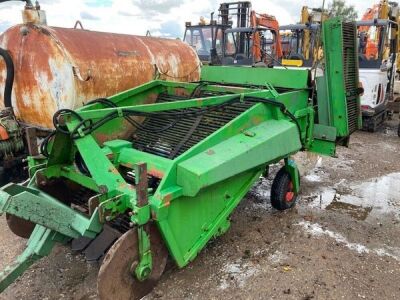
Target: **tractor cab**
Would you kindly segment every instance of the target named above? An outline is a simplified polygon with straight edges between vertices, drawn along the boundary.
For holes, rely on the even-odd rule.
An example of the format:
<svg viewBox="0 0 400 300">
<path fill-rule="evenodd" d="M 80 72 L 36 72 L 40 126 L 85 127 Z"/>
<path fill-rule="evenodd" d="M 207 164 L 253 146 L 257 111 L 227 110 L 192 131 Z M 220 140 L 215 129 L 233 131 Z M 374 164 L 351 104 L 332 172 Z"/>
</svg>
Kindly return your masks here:
<svg viewBox="0 0 400 300">
<path fill-rule="evenodd" d="M 359 60 L 360 68 L 378 69 L 387 67 L 383 65 L 391 62 L 391 54 L 396 52 L 396 33 L 398 29 L 398 25 L 396 22 L 388 20 L 375 20 L 371 21 L 361 21 L 357 22 L 358 30 L 358 38 Z"/>
<path fill-rule="evenodd" d="M 273 66 L 276 61 L 277 63 L 276 43 L 276 36 L 270 29 L 263 27 L 249 27 L 245 28 L 234 28 L 225 30 L 224 41 L 222 52 L 221 65 L 235 65 L 242 66 L 246 65 L 253 66 Z"/>
<path fill-rule="evenodd" d="M 214 48 L 218 56 L 222 54 L 222 45 L 223 33 L 225 29 L 230 26 L 219 24 L 213 21 L 208 24 L 206 24 L 203 22 L 196 25 L 193 25 L 189 22 L 186 23 L 186 28 L 184 36 L 184 41 L 195 49 L 200 59 L 204 63 L 209 63 L 211 55 L 211 50 Z"/>
</svg>

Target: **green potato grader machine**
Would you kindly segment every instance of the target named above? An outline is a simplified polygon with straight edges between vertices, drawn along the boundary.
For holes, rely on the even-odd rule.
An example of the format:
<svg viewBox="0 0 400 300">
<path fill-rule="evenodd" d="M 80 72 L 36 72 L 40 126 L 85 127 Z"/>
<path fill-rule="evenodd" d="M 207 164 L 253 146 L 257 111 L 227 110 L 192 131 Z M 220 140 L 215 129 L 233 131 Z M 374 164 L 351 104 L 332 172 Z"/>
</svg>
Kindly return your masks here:
<svg viewBox="0 0 400 300">
<path fill-rule="evenodd" d="M 285 164 L 274 179 L 271 195 L 272 206 L 281 211 L 295 205 L 299 189 L 299 171 L 290 156 L 302 150 L 333 156 L 337 145 L 348 145 L 349 135 L 361 126 L 355 25 L 334 19 L 323 23 L 323 34 L 325 61 L 324 75 L 312 81 L 310 71 L 295 69 L 209 66 L 202 68 L 201 82 L 185 83 L 160 81 L 156 80 L 106 99 L 98 99 L 75 111 L 61 110 L 54 117 L 55 132 L 43 142 L 42 156 L 29 158 L 30 179 L 22 184 L 8 184 L 0 190 L 0 211 L 6 214 L 9 227 L 17 235 L 28 238 L 26 250 L 0 276 L 1 292 L 37 260 L 49 254 L 56 243 L 71 243 L 73 249 L 84 251 L 89 260 L 103 259 L 98 278 L 98 291 L 100 299 L 139 299 L 149 292 L 162 274 L 169 255 L 179 267 L 184 267 L 192 261 L 211 239 L 228 231 L 230 214 L 269 165 L 283 160 Z"/>
</svg>

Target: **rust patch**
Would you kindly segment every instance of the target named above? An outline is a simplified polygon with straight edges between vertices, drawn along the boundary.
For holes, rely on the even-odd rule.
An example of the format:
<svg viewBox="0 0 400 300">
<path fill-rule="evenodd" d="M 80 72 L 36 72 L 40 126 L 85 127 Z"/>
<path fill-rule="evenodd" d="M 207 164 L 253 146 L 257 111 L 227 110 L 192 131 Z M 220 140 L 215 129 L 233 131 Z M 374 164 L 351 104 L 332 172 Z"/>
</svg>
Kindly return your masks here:
<svg viewBox="0 0 400 300">
<path fill-rule="evenodd" d="M 188 92 L 185 88 L 181 87 L 178 87 L 174 89 L 174 94 L 178 96 L 182 96 L 186 97 L 190 96 L 190 92 L 189 94 Z"/>
<path fill-rule="evenodd" d="M 148 187 L 147 165 L 146 163 L 141 163 L 137 165 L 135 177 L 136 181 L 136 188 L 137 206 L 139 207 L 143 207 L 148 204 L 148 191 L 147 193 Z"/>
<path fill-rule="evenodd" d="M 133 169 L 133 164 L 129 163 L 121 163 L 121 166 L 131 169 Z"/>
<path fill-rule="evenodd" d="M 170 193 L 168 194 L 166 194 L 163 198 L 163 203 L 166 205 L 164 206 L 169 206 L 170 202 L 172 199 L 172 194 Z"/>
<path fill-rule="evenodd" d="M 264 120 L 261 116 L 252 116 L 251 119 L 251 121 L 253 125 L 257 125 L 261 124 Z"/>
<path fill-rule="evenodd" d="M 162 179 L 164 176 L 165 175 L 163 171 L 155 169 L 156 168 L 153 168 L 148 170 L 148 174 L 150 174 L 150 175 L 159 179 Z"/>
<path fill-rule="evenodd" d="M 108 171 L 108 172 L 118 175 L 119 173 L 117 169 L 113 166 L 110 166 L 109 170 Z"/>
</svg>

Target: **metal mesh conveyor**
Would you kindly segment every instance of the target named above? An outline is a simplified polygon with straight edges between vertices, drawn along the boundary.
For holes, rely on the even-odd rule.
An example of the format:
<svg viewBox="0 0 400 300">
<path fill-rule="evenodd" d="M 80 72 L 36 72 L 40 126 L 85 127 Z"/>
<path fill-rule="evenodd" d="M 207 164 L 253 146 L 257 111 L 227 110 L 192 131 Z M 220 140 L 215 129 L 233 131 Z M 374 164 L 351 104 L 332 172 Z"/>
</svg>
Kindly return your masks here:
<svg viewBox="0 0 400 300">
<path fill-rule="evenodd" d="M 138 150 L 168 158 L 173 159 L 177 157 L 222 127 L 256 103 L 245 101 L 240 103 L 235 103 L 229 104 L 219 109 L 210 111 L 203 115 L 191 117 L 184 117 L 178 120 L 173 127 L 160 133 L 152 133 L 145 130 L 154 127 L 159 128 L 167 125 L 170 121 L 158 118 L 147 118 L 143 124 L 144 129 L 136 131 L 133 141 L 134 147 Z M 157 102 L 165 102 L 191 99 L 188 97 L 176 96 L 163 93 L 159 95 Z M 199 97 L 217 96 L 222 94 L 208 91 L 200 93 Z"/>
<path fill-rule="evenodd" d="M 360 113 L 360 109 L 357 100 L 358 94 L 356 93 L 358 86 L 358 71 L 357 62 L 358 58 L 354 54 L 354 49 L 356 46 L 354 38 L 356 28 L 354 23 L 343 23 L 343 59 L 345 86 L 346 89 L 347 109 L 349 130 L 350 134 L 354 132 L 358 129 L 358 118 Z"/>
</svg>

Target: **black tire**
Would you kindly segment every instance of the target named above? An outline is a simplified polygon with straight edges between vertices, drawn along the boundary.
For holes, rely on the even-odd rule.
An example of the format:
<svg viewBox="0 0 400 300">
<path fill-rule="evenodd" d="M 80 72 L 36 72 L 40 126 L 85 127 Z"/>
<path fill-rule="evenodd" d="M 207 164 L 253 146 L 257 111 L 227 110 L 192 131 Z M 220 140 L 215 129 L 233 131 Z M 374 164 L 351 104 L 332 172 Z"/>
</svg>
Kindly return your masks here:
<svg viewBox="0 0 400 300">
<path fill-rule="evenodd" d="M 293 185 L 292 180 L 290 175 L 283 166 L 279 171 L 274 179 L 271 190 L 271 205 L 276 209 L 281 211 L 292 208 L 296 203 L 298 196 L 299 195 L 293 192 Z"/>
</svg>

